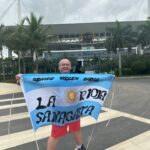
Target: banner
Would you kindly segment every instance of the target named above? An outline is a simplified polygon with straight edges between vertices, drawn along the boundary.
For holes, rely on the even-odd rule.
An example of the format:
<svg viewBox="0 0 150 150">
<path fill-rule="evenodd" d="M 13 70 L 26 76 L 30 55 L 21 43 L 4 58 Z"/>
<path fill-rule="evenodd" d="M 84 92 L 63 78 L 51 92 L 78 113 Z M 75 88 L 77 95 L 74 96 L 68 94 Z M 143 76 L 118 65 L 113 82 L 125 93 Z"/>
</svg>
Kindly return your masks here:
<svg viewBox="0 0 150 150">
<path fill-rule="evenodd" d="M 98 118 L 100 112 L 109 90 L 111 88 L 112 82 L 114 78 L 114 75 L 108 74 L 22 74 L 20 81 L 21 85 L 24 95 L 32 124 L 34 130 L 38 129 L 39 127 L 51 124 L 62 126 L 68 123 L 78 120 L 83 116 L 91 116 L 96 119 Z"/>
</svg>

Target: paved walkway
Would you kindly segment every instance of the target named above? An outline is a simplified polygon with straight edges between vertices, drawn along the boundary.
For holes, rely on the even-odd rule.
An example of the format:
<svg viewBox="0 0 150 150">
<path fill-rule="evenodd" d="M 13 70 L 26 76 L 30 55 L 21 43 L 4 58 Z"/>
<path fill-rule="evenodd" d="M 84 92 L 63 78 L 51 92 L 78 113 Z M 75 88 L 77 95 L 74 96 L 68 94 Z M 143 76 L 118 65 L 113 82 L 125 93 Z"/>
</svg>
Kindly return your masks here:
<svg viewBox="0 0 150 150">
<path fill-rule="evenodd" d="M 119 94 L 113 97 L 115 100 L 113 104 L 113 110 L 105 107 L 103 108 L 104 112 L 100 116 L 96 123 L 92 118 L 86 117 L 81 119 L 81 125 L 83 128 L 83 134 L 85 141 L 85 145 L 87 145 L 90 138 L 91 133 L 95 123 L 95 128 L 93 137 L 91 140 L 88 150 L 105 150 L 103 149 L 112 150 L 150 150 L 150 124 L 149 111 L 146 109 L 149 108 L 149 103 L 145 103 L 150 99 L 148 97 L 150 93 L 150 79 L 134 80 L 127 80 L 122 79 L 121 81 L 117 81 L 116 89 L 115 93 Z M 18 97 L 20 98 L 2 99 L 0 101 L 0 149 L 6 149 L 15 150 L 22 149 L 20 150 L 30 149 L 37 150 L 35 143 L 35 138 L 39 140 L 40 150 L 46 149 L 46 145 L 47 139 L 50 133 L 50 126 L 43 127 L 36 132 L 36 138 L 31 128 L 31 125 L 27 111 L 26 104 L 23 97 Z M 12 93 L 21 92 L 20 86 L 16 84 L 0 83 L 0 95 L 10 94 Z M 61 141 L 58 146 L 58 150 L 71 150 L 74 143 L 70 140 L 70 136 L 68 136 Z M 132 106 L 132 110 L 137 109 L 138 111 L 142 109 L 142 115 L 137 114 L 129 111 L 131 110 L 125 111 Z M 12 109 L 10 133 L 8 135 L 7 127 L 9 124 L 10 118 L 9 111 L 11 106 L 11 110 Z M 143 100 L 142 104 L 138 105 L 139 102 L 136 102 L 136 99 Z M 111 120 L 108 127 L 105 127 L 110 118 Z M 128 107 L 127 103 L 128 98 L 130 102 Z M 14 104 L 9 103 L 12 99 Z M 139 107 L 143 105 L 145 109 L 144 111 L 142 107 Z M 69 140 L 70 144 L 66 144 Z M 70 146 L 70 149 L 65 149 L 67 148 Z M 118 105 L 118 108 L 114 107 Z M 134 104 L 136 103 L 136 107 Z"/>
<path fill-rule="evenodd" d="M 21 92 L 21 87 L 19 85 L 11 83 L 5 83 L 1 82 L 0 85 L 0 95 L 2 95 L 14 93 Z"/>
</svg>

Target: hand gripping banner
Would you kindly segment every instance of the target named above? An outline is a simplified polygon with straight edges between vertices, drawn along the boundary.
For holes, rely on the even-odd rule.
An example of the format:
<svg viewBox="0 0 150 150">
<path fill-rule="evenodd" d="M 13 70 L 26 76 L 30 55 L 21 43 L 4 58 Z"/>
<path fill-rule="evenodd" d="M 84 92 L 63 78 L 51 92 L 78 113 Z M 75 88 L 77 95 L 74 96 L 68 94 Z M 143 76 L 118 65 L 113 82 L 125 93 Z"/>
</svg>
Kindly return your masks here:
<svg viewBox="0 0 150 150">
<path fill-rule="evenodd" d="M 62 126 L 68 123 L 73 122 L 79 119 L 83 116 L 91 116 L 96 119 L 98 118 L 100 112 L 109 90 L 111 88 L 113 79 L 114 79 L 114 75 L 108 74 L 22 74 L 20 81 L 21 85 L 24 95 L 32 124 L 34 130 L 38 129 L 39 127 L 51 124 Z"/>
</svg>

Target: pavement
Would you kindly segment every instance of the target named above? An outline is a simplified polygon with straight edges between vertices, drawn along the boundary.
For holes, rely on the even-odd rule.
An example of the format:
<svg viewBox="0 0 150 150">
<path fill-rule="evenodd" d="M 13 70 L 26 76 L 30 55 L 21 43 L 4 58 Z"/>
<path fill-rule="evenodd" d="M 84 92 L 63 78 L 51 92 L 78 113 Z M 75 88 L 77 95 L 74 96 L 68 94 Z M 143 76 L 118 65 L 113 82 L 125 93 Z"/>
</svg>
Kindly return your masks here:
<svg viewBox="0 0 150 150">
<path fill-rule="evenodd" d="M 94 120 L 90 117 L 85 117 L 81 119 L 81 123 L 83 135 L 84 143 L 88 150 L 150 150 L 150 85 L 150 78 L 146 77 L 146 78 L 141 77 L 139 78 L 122 78 L 116 79 L 113 85 L 113 88 L 108 96 L 102 111 L 97 121 Z M 19 85 L 6 83 L 0 83 L 0 150 L 6 149 L 9 150 L 27 150 L 25 149 L 34 150 L 46 150 L 46 146 L 48 138 L 50 134 L 51 126 L 43 127 L 39 129 L 34 133 L 32 129 L 25 101 Z M 72 135 L 68 135 L 61 139 L 60 140 L 57 147 L 57 150 L 73 150 L 75 146 L 74 140 L 72 139 Z"/>
<path fill-rule="evenodd" d="M 21 89 L 19 85 L 11 83 L 6 83 L 0 82 L 0 95 L 4 95 L 9 94 L 21 92 Z"/>
</svg>

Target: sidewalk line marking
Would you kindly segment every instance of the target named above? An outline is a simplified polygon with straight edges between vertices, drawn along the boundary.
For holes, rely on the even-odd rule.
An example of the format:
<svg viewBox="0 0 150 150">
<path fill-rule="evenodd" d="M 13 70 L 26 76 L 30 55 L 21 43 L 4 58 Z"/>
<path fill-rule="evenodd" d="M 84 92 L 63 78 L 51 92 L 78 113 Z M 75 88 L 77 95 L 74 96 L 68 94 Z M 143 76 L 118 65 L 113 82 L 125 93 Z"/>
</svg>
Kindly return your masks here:
<svg viewBox="0 0 150 150">
<path fill-rule="evenodd" d="M 16 104 L 8 105 L 0 106 L 0 110 L 12 108 L 18 108 L 16 107 L 26 106 L 26 103 L 19 103 L 21 104 Z"/>
<path fill-rule="evenodd" d="M 138 150 L 149 150 L 150 146 L 150 141 L 149 143 L 150 135 L 150 131 L 147 131 L 134 137 L 120 143 L 106 149 L 107 150 L 124 150 L 129 149 L 133 150 L 131 149 L 135 150 L 133 149 Z"/>
<path fill-rule="evenodd" d="M 23 97 L 18 97 L 20 98 L 16 98 L 6 99 L 0 100 L 0 102 L 12 101 L 21 100 L 25 98 Z"/>
<path fill-rule="evenodd" d="M 104 110 L 111 113 L 114 112 L 118 113 L 122 116 L 130 118 L 135 120 L 149 124 L 150 124 L 150 119 L 145 118 L 134 115 L 123 112 L 117 110 L 111 109 L 104 107 L 103 106 L 103 110 Z"/>
<path fill-rule="evenodd" d="M 28 118 L 29 116 L 28 112 L 23 112 L 25 113 L 12 114 L 11 116 L 9 115 L 5 116 L 1 116 L 0 119 L 0 123 L 4 122 L 8 122 L 10 120 L 11 121 L 21 119 Z"/>
</svg>

